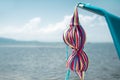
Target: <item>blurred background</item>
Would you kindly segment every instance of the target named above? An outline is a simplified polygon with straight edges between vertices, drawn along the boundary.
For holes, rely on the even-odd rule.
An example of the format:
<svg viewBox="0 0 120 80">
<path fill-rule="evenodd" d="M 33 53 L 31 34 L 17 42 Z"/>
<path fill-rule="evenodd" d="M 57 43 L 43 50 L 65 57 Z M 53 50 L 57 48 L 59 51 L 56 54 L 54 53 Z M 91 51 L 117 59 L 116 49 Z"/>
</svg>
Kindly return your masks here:
<svg viewBox="0 0 120 80">
<path fill-rule="evenodd" d="M 119 5 L 120 1 L 118 0 L 63 0 L 11 0 L 0 0 L 0 80 L 64 80 L 65 78 L 66 72 L 67 70 L 65 64 L 66 66 L 66 46 L 63 41 L 62 36 L 64 31 L 67 27 L 73 14 L 75 6 L 80 2 L 86 3 L 90 3 L 92 5 L 102 8 L 115 15 L 120 16 Z M 79 19 L 81 24 L 85 30 L 86 32 L 87 38 L 86 43 L 84 49 L 88 56 L 90 61 L 88 70 L 87 71 L 85 76 L 85 80 L 120 80 L 120 62 L 117 55 L 107 24 L 104 18 L 104 17 L 95 14 L 81 9 L 77 9 L 79 10 Z M 73 72 L 71 72 L 70 80 L 79 80 L 79 77 Z M 73 52 L 69 49 L 69 55 Z"/>
</svg>

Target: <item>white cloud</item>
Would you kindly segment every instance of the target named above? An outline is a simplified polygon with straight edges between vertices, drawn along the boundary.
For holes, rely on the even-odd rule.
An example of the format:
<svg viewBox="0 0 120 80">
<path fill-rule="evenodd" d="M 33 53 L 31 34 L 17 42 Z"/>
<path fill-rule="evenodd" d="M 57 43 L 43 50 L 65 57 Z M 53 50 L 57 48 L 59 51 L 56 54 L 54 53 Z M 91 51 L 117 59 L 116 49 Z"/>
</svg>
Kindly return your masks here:
<svg viewBox="0 0 120 80">
<path fill-rule="evenodd" d="M 24 25 L 25 30 L 27 29 L 31 29 L 30 30 L 38 28 L 41 22 L 41 18 L 40 17 L 36 17 L 36 18 L 31 19 L 29 22 Z"/>
<path fill-rule="evenodd" d="M 112 40 L 108 27 L 106 22 L 104 18 L 104 17 L 97 15 L 88 16 L 84 15 L 80 15 L 80 19 L 81 23 L 85 30 L 87 34 L 86 33 L 87 37 L 87 41 L 90 42 L 112 42 Z"/>
<path fill-rule="evenodd" d="M 47 41 L 62 41 L 62 35 L 64 31 L 67 27 L 67 25 L 69 25 L 70 20 L 72 16 L 71 15 L 67 15 L 69 16 L 66 16 L 59 22 L 49 24 L 45 26 L 42 26 L 41 19 L 40 17 L 36 17 L 28 21 L 28 23 L 27 23 L 22 26 L 10 27 L 12 26 L 1 28 L 0 31 L 0 35 L 1 37 L 5 37 L 12 38 L 20 40 L 30 40 Z M 111 37 L 108 30 L 107 25 L 105 22 L 104 18 L 96 15 L 89 16 L 85 15 L 78 15 L 81 17 L 79 17 L 81 25 L 83 26 L 87 34 L 87 41 L 90 42 L 101 42 L 101 41 L 105 42 L 112 41 L 111 38 Z"/>
</svg>

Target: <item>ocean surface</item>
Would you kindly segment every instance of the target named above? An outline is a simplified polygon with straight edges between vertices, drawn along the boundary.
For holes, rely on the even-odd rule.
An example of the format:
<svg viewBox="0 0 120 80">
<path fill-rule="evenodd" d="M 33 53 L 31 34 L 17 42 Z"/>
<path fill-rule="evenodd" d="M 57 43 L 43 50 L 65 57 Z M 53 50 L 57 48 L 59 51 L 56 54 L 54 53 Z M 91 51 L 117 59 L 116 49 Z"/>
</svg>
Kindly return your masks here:
<svg viewBox="0 0 120 80">
<path fill-rule="evenodd" d="M 41 43 L 43 44 L 35 45 L 0 45 L 0 80 L 64 80 L 65 78 L 66 72 L 67 70 L 65 64 L 66 66 L 66 47 L 64 43 Z M 84 48 L 84 49 L 87 54 L 89 58 L 90 64 L 89 62 L 89 67 L 86 73 L 85 74 L 85 80 L 120 80 L 120 60 L 119 60 L 114 47 L 113 43 L 87 43 Z M 79 77 L 73 72 L 71 72 L 70 76 L 70 80 L 79 80 Z M 71 49 L 69 49 L 69 54 L 71 54 Z"/>
</svg>

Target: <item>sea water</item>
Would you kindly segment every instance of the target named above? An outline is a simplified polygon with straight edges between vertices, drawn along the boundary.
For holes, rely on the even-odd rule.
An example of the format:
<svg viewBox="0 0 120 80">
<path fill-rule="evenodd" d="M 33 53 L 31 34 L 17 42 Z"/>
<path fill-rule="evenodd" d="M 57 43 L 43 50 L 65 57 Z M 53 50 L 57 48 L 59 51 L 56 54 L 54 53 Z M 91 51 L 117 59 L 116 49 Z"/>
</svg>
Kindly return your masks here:
<svg viewBox="0 0 120 80">
<path fill-rule="evenodd" d="M 67 70 L 65 64 L 66 66 L 66 46 L 62 43 L 51 43 L 47 44 L 42 43 L 41 45 L 0 45 L 0 80 L 64 80 L 65 78 L 66 72 Z M 115 49 L 113 43 L 87 43 L 84 48 L 84 49 L 87 54 L 89 58 L 89 66 L 87 71 L 85 74 L 85 80 L 120 80 L 120 60 L 119 60 Z M 73 72 L 71 72 L 70 76 L 70 80 L 79 80 L 79 77 Z M 69 47 L 69 55 L 71 54 L 71 50 Z"/>
</svg>

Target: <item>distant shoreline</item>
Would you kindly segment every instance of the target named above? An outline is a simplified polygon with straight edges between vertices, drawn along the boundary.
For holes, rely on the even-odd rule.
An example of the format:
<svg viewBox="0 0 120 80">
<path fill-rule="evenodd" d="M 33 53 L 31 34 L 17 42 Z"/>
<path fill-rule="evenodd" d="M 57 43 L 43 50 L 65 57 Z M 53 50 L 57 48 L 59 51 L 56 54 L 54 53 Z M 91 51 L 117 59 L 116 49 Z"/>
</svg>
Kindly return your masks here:
<svg viewBox="0 0 120 80">
<path fill-rule="evenodd" d="M 65 48 L 66 44 L 62 42 L 41 42 L 37 43 L 4 43 L 6 44 L 2 43 L 2 45 L 0 42 L 0 47 L 35 47 L 44 48 L 42 47 L 51 48 Z M 105 43 L 87 43 L 84 45 L 108 45 L 106 44 L 110 45 L 109 44 L 113 45 L 111 44 L 115 45 L 112 43 L 107 43 L 109 42 Z"/>
</svg>

